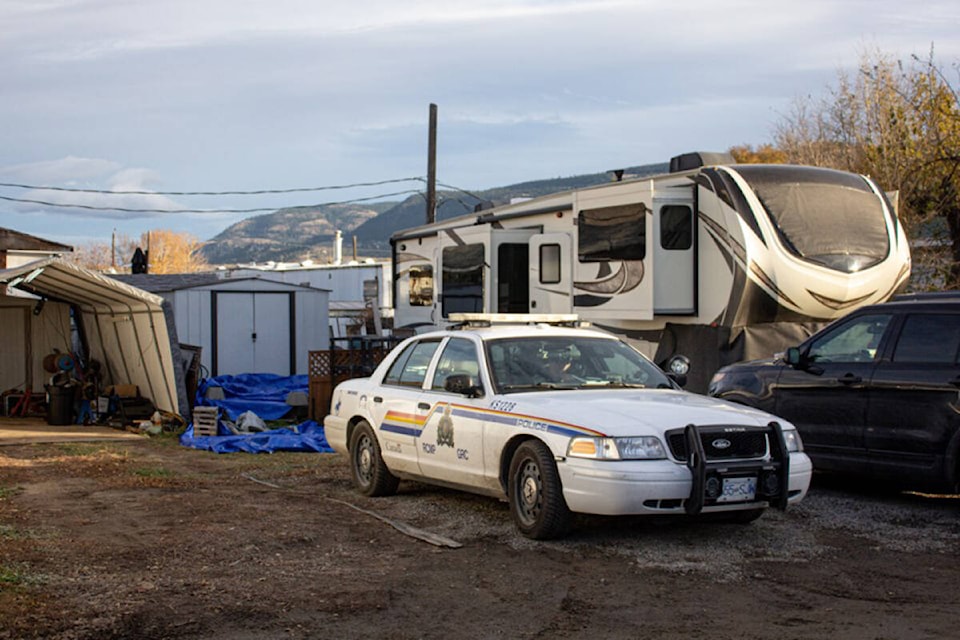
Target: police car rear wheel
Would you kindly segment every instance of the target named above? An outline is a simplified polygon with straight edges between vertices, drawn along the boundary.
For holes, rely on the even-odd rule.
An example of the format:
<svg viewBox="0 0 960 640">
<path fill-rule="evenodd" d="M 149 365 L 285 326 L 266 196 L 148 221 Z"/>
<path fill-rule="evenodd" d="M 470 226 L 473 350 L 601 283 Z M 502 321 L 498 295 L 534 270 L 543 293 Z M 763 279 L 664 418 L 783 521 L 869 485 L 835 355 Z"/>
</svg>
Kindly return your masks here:
<svg viewBox="0 0 960 640">
<path fill-rule="evenodd" d="M 350 453 L 352 477 L 355 485 L 362 494 L 373 497 L 391 495 L 395 493 L 400 480 L 390 472 L 383 460 L 379 444 L 370 425 L 365 421 L 361 421 L 356 426 L 351 438 Z"/>
<path fill-rule="evenodd" d="M 550 451 L 544 443 L 536 440 L 529 440 L 520 445 L 512 458 L 508 481 L 509 501 L 513 518 L 518 528 L 525 536 L 535 539 L 549 539 L 561 536 L 569 530 L 572 517 L 563 497 L 557 468 Z"/>
</svg>

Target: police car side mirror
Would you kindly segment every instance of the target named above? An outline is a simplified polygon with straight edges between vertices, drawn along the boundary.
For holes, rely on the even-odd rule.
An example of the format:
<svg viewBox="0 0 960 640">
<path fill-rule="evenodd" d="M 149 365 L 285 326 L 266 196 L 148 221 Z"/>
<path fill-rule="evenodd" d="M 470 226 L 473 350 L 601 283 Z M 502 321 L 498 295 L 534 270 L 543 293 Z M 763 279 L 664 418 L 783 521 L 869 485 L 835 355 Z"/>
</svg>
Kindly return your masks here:
<svg viewBox="0 0 960 640">
<path fill-rule="evenodd" d="M 448 392 L 464 395 L 473 398 L 482 397 L 484 393 L 482 386 L 474 384 L 472 376 L 465 374 L 453 374 L 445 378 L 444 383 L 444 390 Z"/>
<path fill-rule="evenodd" d="M 674 382 L 679 388 L 685 387 L 688 381 L 686 375 L 677 374 L 672 372 L 666 372 L 667 378 Z"/>
</svg>

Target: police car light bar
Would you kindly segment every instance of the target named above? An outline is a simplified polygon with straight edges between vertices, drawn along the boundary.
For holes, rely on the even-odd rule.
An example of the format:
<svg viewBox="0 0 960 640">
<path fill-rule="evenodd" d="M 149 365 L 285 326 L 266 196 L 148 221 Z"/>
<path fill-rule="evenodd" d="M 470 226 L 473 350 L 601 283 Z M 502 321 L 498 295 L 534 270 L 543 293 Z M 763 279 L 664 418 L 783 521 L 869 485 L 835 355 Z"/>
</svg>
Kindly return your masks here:
<svg viewBox="0 0 960 640">
<path fill-rule="evenodd" d="M 511 313 L 451 313 L 448 317 L 449 321 L 463 325 L 523 324 L 540 324 L 586 326 L 586 323 L 582 323 L 577 314 L 533 314 Z"/>
</svg>

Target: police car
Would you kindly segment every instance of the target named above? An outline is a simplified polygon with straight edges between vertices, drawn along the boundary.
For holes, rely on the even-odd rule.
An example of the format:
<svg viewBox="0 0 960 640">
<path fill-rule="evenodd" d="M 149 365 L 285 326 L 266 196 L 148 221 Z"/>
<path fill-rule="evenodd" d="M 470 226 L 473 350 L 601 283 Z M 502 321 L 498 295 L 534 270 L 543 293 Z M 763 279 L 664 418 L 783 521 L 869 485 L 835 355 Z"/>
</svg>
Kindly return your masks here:
<svg viewBox="0 0 960 640">
<path fill-rule="evenodd" d="M 764 412 L 683 391 L 674 380 L 628 344 L 604 332 L 580 326 L 573 317 L 463 314 L 451 317 L 459 326 L 412 337 L 399 344 L 368 378 L 347 380 L 336 387 L 324 424 L 327 440 L 335 450 L 349 456 L 353 483 L 364 496 L 393 495 L 401 479 L 412 479 L 506 499 L 518 529 L 529 538 L 546 539 L 562 536 L 570 527 L 574 513 L 613 515 L 726 513 L 733 521 L 751 522 L 770 506 L 782 509 L 804 498 L 813 470 L 793 425 Z"/>
</svg>

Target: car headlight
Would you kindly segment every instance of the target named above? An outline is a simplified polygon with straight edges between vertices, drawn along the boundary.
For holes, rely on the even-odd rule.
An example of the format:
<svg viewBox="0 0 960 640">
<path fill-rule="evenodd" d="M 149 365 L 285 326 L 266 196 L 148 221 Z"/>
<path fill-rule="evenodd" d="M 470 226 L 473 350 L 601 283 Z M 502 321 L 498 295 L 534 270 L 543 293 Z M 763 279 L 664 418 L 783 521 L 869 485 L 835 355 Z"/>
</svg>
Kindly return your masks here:
<svg viewBox="0 0 960 640">
<path fill-rule="evenodd" d="M 783 438 L 786 445 L 786 449 L 788 453 L 795 452 L 803 452 L 803 445 L 799 433 L 794 429 L 782 431 Z"/>
<path fill-rule="evenodd" d="M 666 455 L 663 445 L 659 438 L 652 436 L 639 436 L 635 437 L 601 438 L 595 437 L 576 437 L 570 441 L 567 454 L 570 457 L 610 460 L 665 459 Z"/>
</svg>

